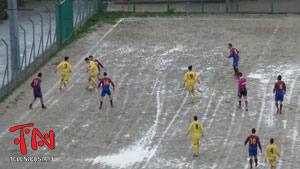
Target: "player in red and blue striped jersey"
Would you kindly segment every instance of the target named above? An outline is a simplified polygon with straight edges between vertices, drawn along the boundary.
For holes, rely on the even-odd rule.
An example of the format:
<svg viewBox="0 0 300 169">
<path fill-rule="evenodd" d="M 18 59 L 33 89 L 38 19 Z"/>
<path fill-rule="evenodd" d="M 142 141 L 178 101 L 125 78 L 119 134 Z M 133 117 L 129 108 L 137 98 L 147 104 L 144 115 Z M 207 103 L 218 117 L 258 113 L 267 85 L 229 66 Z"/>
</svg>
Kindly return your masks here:
<svg viewBox="0 0 300 169">
<path fill-rule="evenodd" d="M 273 93 L 275 93 L 276 91 L 275 98 L 275 104 L 277 109 L 277 113 L 283 114 L 282 113 L 283 103 L 284 99 L 284 95 L 286 92 L 286 86 L 284 82 L 283 80 L 282 82 L 282 77 L 280 74 L 277 78 L 277 81 L 274 86 Z M 279 110 L 278 101 L 280 101 L 280 108 Z"/>
<path fill-rule="evenodd" d="M 100 104 L 99 110 L 100 109 L 102 108 L 103 101 L 106 94 L 109 96 L 110 100 L 111 107 L 113 107 L 113 102 L 111 93 L 110 88 L 110 83 L 113 87 L 113 90 L 115 90 L 115 86 L 111 79 L 108 76 L 107 78 L 107 73 L 105 72 L 103 73 L 104 77 L 101 80 L 98 86 L 98 90 L 102 85 L 102 90 Z"/>
<path fill-rule="evenodd" d="M 252 130 L 252 134 L 246 138 L 245 143 L 245 147 L 249 141 L 249 155 L 250 159 L 249 164 L 250 162 L 250 168 L 252 169 L 252 165 L 253 157 L 255 158 L 255 164 L 256 168 L 258 166 L 257 153 L 257 147 L 259 146 L 261 153 L 262 151 L 262 150 L 259 138 L 255 133 L 256 133 L 256 129 L 254 127 Z"/>
<path fill-rule="evenodd" d="M 33 94 L 34 98 L 32 102 L 29 106 L 30 109 L 32 109 L 32 106 L 34 102 L 35 102 L 37 98 L 40 98 L 40 101 L 43 109 L 46 109 L 46 107 L 43 102 L 43 99 L 41 89 L 41 83 L 42 73 L 38 73 L 38 77 L 32 80 L 34 81 L 31 82 L 31 86 L 33 89 Z"/>
<path fill-rule="evenodd" d="M 231 43 L 228 44 L 228 48 L 230 51 L 230 55 L 226 57 L 231 58 L 233 58 L 233 67 L 235 76 L 238 78 L 239 74 L 238 63 L 239 65 L 239 52 L 235 47 L 234 49 Z"/>
<path fill-rule="evenodd" d="M 89 56 L 89 60 L 92 61 L 94 61 L 96 64 L 99 72 L 97 76 L 97 77 L 100 82 L 101 78 L 100 79 L 101 72 L 101 67 L 104 71 L 106 69 L 104 67 L 99 60 L 93 58 L 93 56 Z"/>
</svg>

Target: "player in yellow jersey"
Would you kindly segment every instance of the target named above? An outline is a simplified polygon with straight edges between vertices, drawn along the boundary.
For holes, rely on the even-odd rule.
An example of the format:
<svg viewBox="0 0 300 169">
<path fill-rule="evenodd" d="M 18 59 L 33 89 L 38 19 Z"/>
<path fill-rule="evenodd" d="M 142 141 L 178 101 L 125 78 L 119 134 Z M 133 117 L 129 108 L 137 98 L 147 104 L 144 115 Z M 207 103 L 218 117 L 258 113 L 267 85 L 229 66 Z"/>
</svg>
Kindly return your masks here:
<svg viewBox="0 0 300 169">
<path fill-rule="evenodd" d="M 89 85 L 88 89 L 91 90 L 92 90 L 94 84 L 95 86 L 96 84 L 95 78 L 97 77 L 97 76 L 99 72 L 98 67 L 97 69 L 97 65 L 94 61 L 90 61 L 89 58 L 85 58 L 85 61 L 88 65 L 89 63 L 89 68 L 86 69 L 86 72 L 91 71 L 93 72 L 89 75 L 89 77 L 88 81 Z"/>
<path fill-rule="evenodd" d="M 192 129 L 192 141 L 194 146 L 194 150 L 195 152 L 193 156 L 194 157 L 198 157 L 199 145 L 201 134 L 203 138 L 204 136 L 204 131 L 203 127 L 201 123 L 197 121 L 198 119 L 198 117 L 196 116 L 194 116 L 194 120 L 190 125 L 186 133 L 186 135 L 190 135 L 189 134 Z"/>
<path fill-rule="evenodd" d="M 188 90 L 190 95 L 191 95 L 192 98 L 194 98 L 195 82 L 197 81 L 200 85 L 200 80 L 198 75 L 197 74 L 197 73 L 192 71 L 192 65 L 188 67 L 188 69 L 189 71 L 185 74 L 184 79 L 184 87 L 187 82 L 187 84 Z"/>
<path fill-rule="evenodd" d="M 274 144 L 274 140 L 272 137 L 270 140 L 270 145 L 268 145 L 266 149 L 265 157 L 266 163 L 267 161 L 267 157 L 269 160 L 269 164 L 271 165 L 271 169 L 276 169 L 277 161 L 276 163 L 276 159 L 277 155 L 280 159 L 280 154 L 277 146 L 275 145 Z"/>
<path fill-rule="evenodd" d="M 69 62 L 69 58 L 67 55 L 64 59 L 64 61 L 63 61 L 56 67 L 55 72 L 56 73 L 58 69 L 62 68 L 60 69 L 62 69 L 61 74 L 61 78 L 60 85 L 59 89 L 62 89 L 63 84 L 65 88 L 68 83 L 69 79 L 69 72 L 70 74 L 72 72 L 72 68 Z"/>
</svg>

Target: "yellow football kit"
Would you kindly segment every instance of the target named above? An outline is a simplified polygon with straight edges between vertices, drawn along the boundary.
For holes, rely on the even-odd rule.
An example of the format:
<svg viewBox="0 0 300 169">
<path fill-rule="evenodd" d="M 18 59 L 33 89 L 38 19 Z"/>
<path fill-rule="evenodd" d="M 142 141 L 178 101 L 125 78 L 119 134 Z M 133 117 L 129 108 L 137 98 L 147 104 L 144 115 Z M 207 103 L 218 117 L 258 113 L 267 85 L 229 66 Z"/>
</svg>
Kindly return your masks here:
<svg viewBox="0 0 300 169">
<path fill-rule="evenodd" d="M 204 131 L 203 127 L 201 123 L 197 121 L 195 121 L 191 123 L 186 133 L 188 135 L 192 130 L 192 141 L 194 145 L 194 150 L 196 155 L 198 155 L 199 145 L 201 133 L 203 137 L 204 135 Z"/>
<path fill-rule="evenodd" d="M 269 163 L 272 167 L 276 167 L 277 163 L 276 160 L 276 156 L 280 157 L 280 154 L 277 146 L 272 144 L 271 144 L 267 146 L 265 155 L 265 159 L 269 158 L 267 159 L 269 159 Z"/>
<path fill-rule="evenodd" d="M 196 72 L 190 71 L 186 73 L 184 77 L 184 84 L 188 83 L 187 84 L 188 90 L 189 90 L 192 97 L 194 97 L 192 93 L 191 92 L 195 89 L 195 85 L 196 79 L 200 84 L 200 80 L 199 77 Z"/>
<path fill-rule="evenodd" d="M 72 67 L 69 62 L 64 61 L 62 62 L 56 67 L 56 71 L 61 68 L 62 69 L 61 74 L 61 79 L 64 80 L 65 86 L 68 82 L 69 78 L 69 74 L 72 70 Z M 61 81 L 60 84 L 60 88 L 62 87 L 63 81 Z"/>
<path fill-rule="evenodd" d="M 90 64 L 88 70 L 92 70 L 92 73 L 90 75 L 91 77 L 89 81 L 89 86 L 92 86 L 94 82 L 96 84 L 95 78 L 96 78 L 99 72 L 97 65 L 98 65 L 96 62 L 92 61 L 90 61 Z"/>
</svg>

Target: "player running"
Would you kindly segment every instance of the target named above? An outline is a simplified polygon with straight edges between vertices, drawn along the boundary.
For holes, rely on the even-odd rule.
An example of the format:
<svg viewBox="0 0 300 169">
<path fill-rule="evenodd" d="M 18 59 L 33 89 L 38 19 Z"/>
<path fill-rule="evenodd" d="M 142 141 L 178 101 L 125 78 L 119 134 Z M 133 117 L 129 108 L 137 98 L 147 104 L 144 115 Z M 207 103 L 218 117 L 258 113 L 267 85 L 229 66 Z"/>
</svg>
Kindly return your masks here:
<svg viewBox="0 0 300 169">
<path fill-rule="evenodd" d="M 38 73 L 38 77 L 34 79 L 33 80 L 31 84 L 31 86 L 33 89 L 33 94 L 34 98 L 32 102 L 29 106 L 30 109 L 32 109 L 32 105 L 33 105 L 37 98 L 40 98 L 41 106 L 42 104 L 42 109 L 46 109 L 46 107 L 43 102 L 43 99 L 41 89 L 41 83 L 42 73 Z"/>
<path fill-rule="evenodd" d="M 115 90 L 115 86 L 111 79 L 108 76 L 107 78 L 107 74 L 105 71 L 103 74 L 104 77 L 101 80 L 98 86 L 98 90 L 102 85 L 102 90 L 100 102 L 100 106 L 99 109 L 103 108 L 102 107 L 103 101 L 106 94 L 109 96 L 110 100 L 111 107 L 113 107 L 113 102 L 111 93 L 110 88 L 110 83 L 113 87 L 113 90 Z"/>
<path fill-rule="evenodd" d="M 189 94 L 190 94 L 193 99 L 194 97 L 195 83 L 197 79 L 198 84 L 200 84 L 200 80 L 198 75 L 197 74 L 197 73 L 192 71 L 192 65 L 188 67 L 188 69 L 189 71 L 185 74 L 184 79 L 184 87 L 186 83 L 187 83 Z"/>
<path fill-rule="evenodd" d="M 250 167 L 252 169 L 252 165 L 253 157 L 255 158 L 255 164 L 256 168 L 258 166 L 257 153 L 257 146 L 259 146 L 261 153 L 262 151 L 262 150 L 259 138 L 255 133 L 256 133 L 256 129 L 254 127 L 252 130 L 252 134 L 250 136 L 249 135 L 245 141 L 245 147 L 249 141 L 249 153 L 250 161 L 249 159 Z"/>
<path fill-rule="evenodd" d="M 89 60 L 92 61 L 94 61 L 97 65 L 97 67 L 99 72 L 97 76 L 97 77 L 100 82 L 101 78 L 100 79 L 101 72 L 101 67 L 104 71 L 105 70 L 104 66 L 101 64 L 99 60 L 93 58 L 92 54 L 90 57 L 89 55 Z"/>
<path fill-rule="evenodd" d="M 203 127 L 201 123 L 197 121 L 198 119 L 198 117 L 196 116 L 194 116 L 194 120 L 190 125 L 186 133 L 186 135 L 190 135 L 189 134 L 192 129 L 192 140 L 194 147 L 194 152 L 195 152 L 193 156 L 194 157 L 198 157 L 199 145 L 201 133 L 203 138 L 204 136 L 204 131 Z"/>
<path fill-rule="evenodd" d="M 274 86 L 273 93 L 273 95 L 276 91 L 275 98 L 275 103 L 277 110 L 277 115 L 278 113 L 282 114 L 283 103 L 284 99 L 284 95 L 286 92 L 286 86 L 284 82 L 284 81 L 280 80 L 282 79 L 282 77 L 280 74 L 277 78 L 277 81 Z M 280 101 L 280 111 L 278 105 L 278 101 Z"/>
<path fill-rule="evenodd" d="M 245 105 L 246 107 L 246 111 L 248 111 L 248 104 L 247 95 L 246 80 L 247 82 L 246 77 L 245 79 L 240 71 L 239 73 L 238 88 L 239 104 L 239 108 L 241 108 L 241 101 L 243 95 L 244 99 Z"/>
<path fill-rule="evenodd" d="M 89 84 L 88 89 L 91 90 L 92 90 L 94 84 L 95 86 L 96 84 L 95 78 L 97 77 L 97 76 L 99 72 L 96 64 L 94 61 L 90 61 L 89 58 L 85 58 L 85 61 L 88 65 L 89 63 L 89 68 L 86 69 L 86 73 L 87 72 L 91 70 L 93 72 L 89 75 L 88 82 Z"/>
<path fill-rule="evenodd" d="M 61 74 L 61 78 L 60 85 L 59 89 L 62 89 L 63 84 L 65 88 L 68 83 L 69 79 L 69 73 L 73 72 L 72 71 L 72 68 L 69 62 L 69 58 L 67 55 L 64 59 L 64 61 L 62 62 L 56 67 L 55 72 L 56 73 L 58 69 L 62 68 L 60 69 L 62 69 Z"/>
<path fill-rule="evenodd" d="M 239 61 L 239 51 L 235 48 L 233 48 L 231 43 L 228 44 L 228 49 L 230 49 L 230 55 L 226 57 L 231 58 L 233 58 L 233 64 L 234 74 L 238 79 L 239 73 L 238 65 Z"/>
<path fill-rule="evenodd" d="M 270 140 L 270 144 L 267 146 L 265 156 L 265 160 L 267 163 L 267 157 L 269 160 L 269 164 L 271 165 L 271 169 L 276 169 L 277 162 L 276 161 L 276 157 L 277 155 L 280 159 L 280 153 L 277 146 L 275 145 L 274 144 L 274 140 L 272 137 Z"/>
</svg>

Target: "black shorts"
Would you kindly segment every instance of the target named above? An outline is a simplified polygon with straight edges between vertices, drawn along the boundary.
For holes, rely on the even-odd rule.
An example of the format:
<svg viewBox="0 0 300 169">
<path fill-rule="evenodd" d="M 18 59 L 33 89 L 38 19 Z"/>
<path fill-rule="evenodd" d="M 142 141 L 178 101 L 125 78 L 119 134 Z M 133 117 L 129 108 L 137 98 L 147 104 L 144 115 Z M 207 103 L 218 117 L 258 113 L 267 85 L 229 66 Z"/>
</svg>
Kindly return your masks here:
<svg viewBox="0 0 300 169">
<path fill-rule="evenodd" d="M 247 96 L 247 89 L 245 88 L 241 89 L 240 88 L 240 92 L 239 95 L 242 96 Z"/>
</svg>

